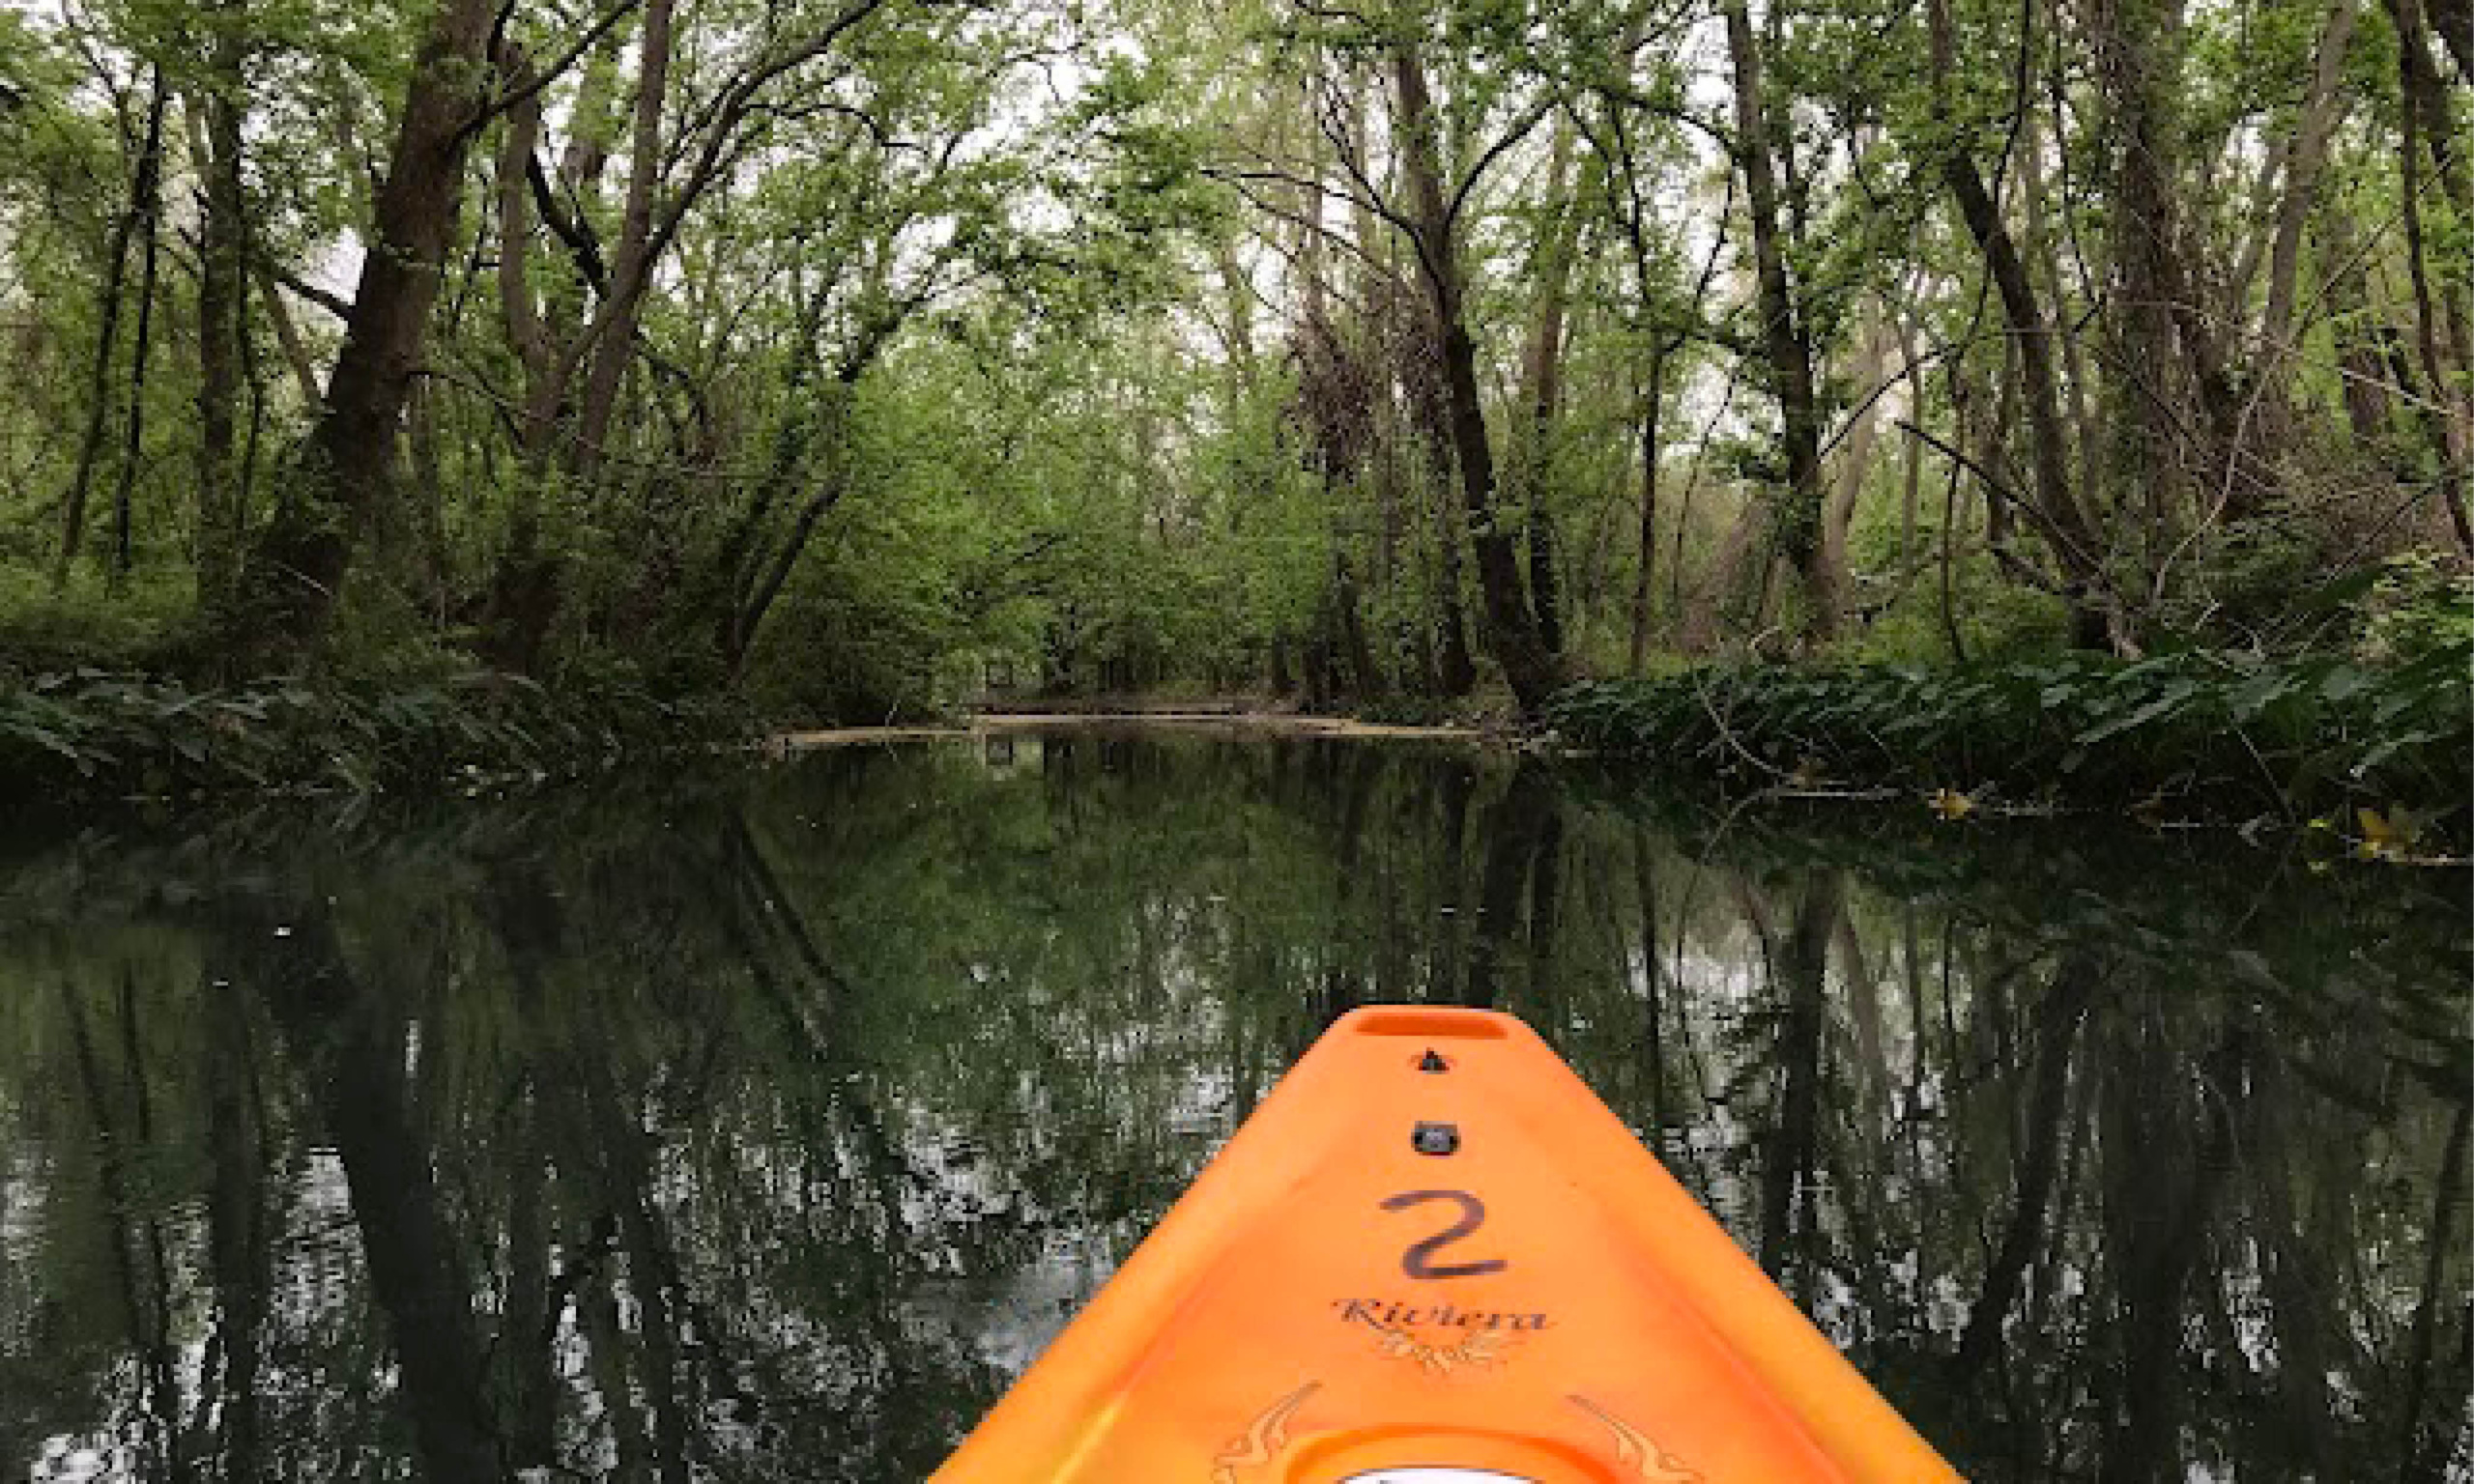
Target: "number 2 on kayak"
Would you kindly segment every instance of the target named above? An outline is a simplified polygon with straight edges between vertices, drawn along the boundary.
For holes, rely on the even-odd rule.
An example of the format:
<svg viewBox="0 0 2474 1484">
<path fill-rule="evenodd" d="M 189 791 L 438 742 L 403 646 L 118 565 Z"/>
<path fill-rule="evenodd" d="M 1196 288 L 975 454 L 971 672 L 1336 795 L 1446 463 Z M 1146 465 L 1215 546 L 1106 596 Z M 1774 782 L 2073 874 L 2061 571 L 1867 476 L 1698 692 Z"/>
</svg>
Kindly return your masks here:
<svg viewBox="0 0 2474 1484">
<path fill-rule="evenodd" d="M 1466 1239 L 1478 1231 L 1485 1219 L 1485 1206 L 1476 1195 L 1458 1189 L 1426 1189 L 1402 1192 L 1384 1199 L 1379 1206 L 1387 1212 L 1402 1211 L 1436 1200 L 1456 1203 L 1461 1213 L 1459 1219 L 1450 1226 L 1409 1245 L 1402 1253 L 1401 1268 L 1410 1278 L 1428 1280 L 1473 1276 L 1505 1270 L 1509 1266 L 1508 1260 L 1493 1258 L 1452 1264 L 1436 1264 L 1433 1259 L 1438 1250 Z"/>
</svg>

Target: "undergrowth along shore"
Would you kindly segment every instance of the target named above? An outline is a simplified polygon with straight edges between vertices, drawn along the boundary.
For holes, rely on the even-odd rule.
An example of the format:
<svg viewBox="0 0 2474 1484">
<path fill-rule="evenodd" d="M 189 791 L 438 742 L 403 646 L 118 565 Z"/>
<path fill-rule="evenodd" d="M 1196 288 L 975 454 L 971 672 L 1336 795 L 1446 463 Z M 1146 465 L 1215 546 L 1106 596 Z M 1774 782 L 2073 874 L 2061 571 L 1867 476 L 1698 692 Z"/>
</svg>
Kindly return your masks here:
<svg viewBox="0 0 2474 1484">
<path fill-rule="evenodd" d="M 2463 845 L 2474 833 L 2474 639 L 2451 639 L 2393 664 L 2332 656 L 2279 660 L 2189 650 L 2129 663 L 2082 653 L 1977 665 L 1709 666 L 1648 679 L 1583 682 L 1557 695 L 1541 720 L 1568 747 L 1750 788 L 1895 787 L 1935 793 L 1961 806 L 2141 808 L 2223 818 L 2341 816 L 2349 827 L 2358 809 Z M 763 730 L 748 706 L 723 694 L 662 698 L 626 673 L 569 676 L 554 686 L 478 670 L 195 689 L 175 679 L 84 667 L 0 689 L 0 802 L 55 805 L 238 794 L 320 796 L 492 791 L 665 756 L 711 754 L 756 741 Z"/>
<path fill-rule="evenodd" d="M 2054 806 L 2145 807 L 2240 819 L 2266 814 L 2301 819 L 2363 808 L 2464 841 L 2474 798 L 2474 641 L 2441 642 L 2397 664 L 2373 664 L 2339 656 L 2268 659 L 2206 651 L 2173 652 L 2130 662 L 2082 652 L 1963 666 L 1710 666 L 1654 678 L 1581 683 L 1554 697 L 1543 719 L 1567 744 L 1607 756 L 1646 760 L 1756 787 L 1889 786 L 1942 791 L 1945 798 Z"/>
<path fill-rule="evenodd" d="M 753 740 L 758 730 L 743 705 L 727 697 L 661 698 L 629 678 L 572 678 L 553 688 L 521 677 L 473 670 L 389 680 L 273 680 L 232 688 L 192 688 L 177 680 L 90 668 L 42 676 L 0 692 L 0 803 L 35 800 L 48 805 L 231 794 L 313 795 L 478 791 L 575 775 L 669 755 L 702 753 Z"/>
</svg>

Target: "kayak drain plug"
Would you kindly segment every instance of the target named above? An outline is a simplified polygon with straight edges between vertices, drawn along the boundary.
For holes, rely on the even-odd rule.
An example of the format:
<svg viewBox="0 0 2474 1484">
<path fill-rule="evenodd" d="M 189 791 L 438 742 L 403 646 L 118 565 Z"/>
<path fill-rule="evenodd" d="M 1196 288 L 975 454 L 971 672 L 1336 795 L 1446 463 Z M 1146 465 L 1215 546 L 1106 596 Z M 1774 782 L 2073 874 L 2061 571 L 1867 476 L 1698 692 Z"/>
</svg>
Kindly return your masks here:
<svg viewBox="0 0 2474 1484">
<path fill-rule="evenodd" d="M 1451 1063 L 1438 1052 L 1428 1047 L 1418 1064 L 1418 1071 L 1428 1073 L 1441 1073 L 1449 1070 Z"/>
<path fill-rule="evenodd" d="M 1419 1154 L 1428 1156 L 1449 1156 L 1456 1152 L 1459 1146 L 1460 1136 L 1456 1125 L 1447 1122 L 1420 1122 L 1415 1127 L 1412 1137 L 1412 1148 Z"/>
</svg>

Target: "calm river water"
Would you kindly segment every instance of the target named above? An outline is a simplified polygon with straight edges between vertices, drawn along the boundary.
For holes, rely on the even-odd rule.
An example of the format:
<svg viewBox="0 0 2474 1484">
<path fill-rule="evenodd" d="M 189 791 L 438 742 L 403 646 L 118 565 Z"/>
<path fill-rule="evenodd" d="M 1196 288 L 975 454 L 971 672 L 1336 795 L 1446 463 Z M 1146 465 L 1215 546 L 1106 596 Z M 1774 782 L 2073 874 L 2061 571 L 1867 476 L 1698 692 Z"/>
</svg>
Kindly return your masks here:
<svg viewBox="0 0 2474 1484">
<path fill-rule="evenodd" d="M 1426 745 L 1079 732 L 819 754 L 754 776 L 455 808 L 425 826 L 227 822 L 210 837 L 18 844 L 0 865 L 0 1479 L 920 1480 L 1132 1245 L 1276 1076 L 1335 1014 L 1359 1002 L 1431 999 L 1512 1008 L 1537 1025 L 1949 1457 L 1977 1480 L 2377 1480 L 2463 1476 L 2469 1452 L 2469 930 L 2463 875 L 2309 863 L 2231 840 L 1938 822 L 1927 813 L 1740 811 Z"/>
</svg>

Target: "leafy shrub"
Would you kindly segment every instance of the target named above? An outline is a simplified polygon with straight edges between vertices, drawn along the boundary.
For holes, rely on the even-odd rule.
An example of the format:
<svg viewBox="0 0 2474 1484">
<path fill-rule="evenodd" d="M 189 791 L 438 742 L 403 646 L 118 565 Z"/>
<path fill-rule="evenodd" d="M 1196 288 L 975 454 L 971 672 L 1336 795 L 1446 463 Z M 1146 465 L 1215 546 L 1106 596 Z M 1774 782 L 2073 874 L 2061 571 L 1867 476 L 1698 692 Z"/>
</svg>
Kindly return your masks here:
<svg viewBox="0 0 2474 1484">
<path fill-rule="evenodd" d="M 88 666 L 103 668 L 155 664 L 190 642 L 195 603 L 189 583 L 137 576 L 122 593 L 106 594 L 98 581 L 82 574 L 65 589 L 55 589 L 47 579 L 28 570 L 0 565 L 0 677 Z"/>
<path fill-rule="evenodd" d="M 1568 740 L 1597 752 L 1766 781 L 1784 776 L 1998 790 L 2007 796 L 2126 800 L 2165 793 L 2229 809 L 2329 809 L 2350 801 L 2409 804 L 2462 828 L 2469 802 L 2468 756 L 2474 756 L 2474 640 L 2434 643 L 2405 662 L 2384 666 L 2334 654 L 2281 661 L 2192 650 L 2127 663 L 2083 652 L 1958 667 L 1709 668 L 1651 680 L 1584 683 L 1550 702 L 1546 720 Z"/>
<path fill-rule="evenodd" d="M 1404 727 L 1427 727 L 1448 725 L 1457 720 L 1457 703 L 1452 699 L 1396 693 L 1358 704 L 1354 709 L 1355 719 L 1368 724 Z"/>
<path fill-rule="evenodd" d="M 2449 646 L 2474 646 L 2474 577 L 2447 569 L 2427 553 L 2418 553 L 2389 561 L 2372 585 L 2363 605 L 2364 654 L 2376 660 L 2408 658 Z"/>
<path fill-rule="evenodd" d="M 2056 596 L 2018 585 L 1988 556 L 1977 552 L 1953 563 L 1948 600 L 1967 654 L 1972 661 L 2022 657 L 2068 647 L 2070 619 L 2066 607 Z M 1896 592 L 1846 644 L 1850 658 L 1864 661 L 1947 662 L 1951 657 L 1949 630 L 1938 569 L 1930 563 L 1909 580 L 1899 581 L 1895 529 L 1858 531 L 1859 596 L 1865 596 L 1860 573 L 1875 573 Z M 1928 522 L 1919 532 L 1920 550 L 1930 552 L 1940 541 L 1937 524 Z"/>
<path fill-rule="evenodd" d="M 452 785 L 470 788 L 570 774 L 650 754 L 711 746 L 749 735 L 748 721 L 728 701 L 664 699 L 621 673 L 571 677 L 555 690 L 520 677 L 471 670 L 409 674 L 396 683 L 316 690 L 279 680 L 230 690 L 189 688 L 175 680 L 92 669 L 44 675 L 0 695 L 0 787 L 12 794 L 53 799 L 254 791 L 367 793 Z"/>
</svg>

